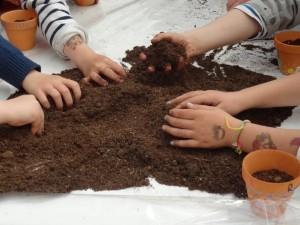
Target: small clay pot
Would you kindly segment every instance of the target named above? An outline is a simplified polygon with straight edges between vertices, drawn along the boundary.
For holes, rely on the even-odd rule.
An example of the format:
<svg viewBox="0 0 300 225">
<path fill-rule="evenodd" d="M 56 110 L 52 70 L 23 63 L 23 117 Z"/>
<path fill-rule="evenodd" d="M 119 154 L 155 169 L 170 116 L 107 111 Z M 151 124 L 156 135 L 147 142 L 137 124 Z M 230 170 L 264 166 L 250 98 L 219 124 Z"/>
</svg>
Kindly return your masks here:
<svg viewBox="0 0 300 225">
<path fill-rule="evenodd" d="M 284 31 L 286 32 L 281 32 L 276 34 L 274 38 L 275 44 L 276 49 L 277 47 L 278 56 L 278 60 L 281 72 L 286 75 L 289 75 L 295 73 L 300 67 L 300 46 L 296 45 L 290 45 L 283 42 L 290 41 L 300 39 L 300 32 L 294 31 Z"/>
<path fill-rule="evenodd" d="M 300 163 L 297 158 L 289 154 L 279 150 L 258 150 L 249 154 L 244 158 L 242 166 L 242 175 L 246 185 L 248 196 L 252 211 L 259 216 L 271 220 L 280 218 L 284 213 L 286 209 L 288 201 L 289 201 L 294 191 L 300 184 Z M 265 171 L 275 169 L 285 172 L 293 177 L 294 179 L 288 182 L 280 183 L 265 182 L 254 177 L 253 174 L 260 171 Z"/>
<path fill-rule="evenodd" d="M 80 6 L 88 6 L 93 5 L 98 3 L 98 0 L 75 0 L 76 4 Z"/>
<path fill-rule="evenodd" d="M 1 15 L 1 22 L 5 30 L 9 40 L 14 46 L 23 51 L 31 49 L 35 46 L 36 40 L 37 20 L 37 16 L 34 10 L 14 10 L 5 13 Z"/>
</svg>

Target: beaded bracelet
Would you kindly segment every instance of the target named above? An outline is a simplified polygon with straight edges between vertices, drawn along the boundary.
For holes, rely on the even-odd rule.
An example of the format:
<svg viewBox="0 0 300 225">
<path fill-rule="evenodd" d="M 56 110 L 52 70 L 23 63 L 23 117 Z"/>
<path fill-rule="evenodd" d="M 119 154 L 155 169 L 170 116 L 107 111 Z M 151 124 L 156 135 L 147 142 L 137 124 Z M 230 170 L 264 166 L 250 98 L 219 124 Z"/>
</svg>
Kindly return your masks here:
<svg viewBox="0 0 300 225">
<path fill-rule="evenodd" d="M 242 154 L 243 151 L 242 150 L 240 141 L 240 137 L 243 130 L 246 124 L 247 123 L 251 123 L 251 121 L 250 120 L 246 120 L 242 121 L 241 125 L 239 126 L 241 127 L 232 127 L 229 122 L 229 119 L 226 117 L 225 119 L 226 127 L 231 130 L 237 131 L 238 133 L 236 142 L 232 143 L 232 147 L 234 148 L 236 153 L 238 154 Z"/>
</svg>

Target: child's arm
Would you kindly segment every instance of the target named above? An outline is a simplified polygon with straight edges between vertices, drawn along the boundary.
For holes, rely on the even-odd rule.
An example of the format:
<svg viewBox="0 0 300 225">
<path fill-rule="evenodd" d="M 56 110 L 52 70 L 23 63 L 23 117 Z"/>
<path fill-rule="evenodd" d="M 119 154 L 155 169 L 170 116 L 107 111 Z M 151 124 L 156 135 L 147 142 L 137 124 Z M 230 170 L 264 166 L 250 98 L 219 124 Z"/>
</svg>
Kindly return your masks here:
<svg viewBox="0 0 300 225">
<path fill-rule="evenodd" d="M 191 103 L 201 105 L 209 105 L 218 107 L 233 115 L 245 110 L 252 108 L 267 108 L 274 107 L 295 106 L 300 105 L 300 73 L 290 76 L 286 76 L 286 77 L 261 84 L 234 92 L 225 92 L 212 90 L 206 91 L 197 91 L 189 92 L 169 101 L 168 104 L 176 106 L 176 108 L 186 108 L 187 103 Z"/>
<path fill-rule="evenodd" d="M 238 140 L 238 132 L 228 128 L 230 127 L 240 127 L 243 122 L 231 116 L 222 110 L 211 106 L 204 106 L 189 104 L 187 109 L 171 109 L 169 115 L 165 116 L 166 124 L 161 128 L 175 138 L 170 144 L 178 147 L 189 148 L 208 148 L 229 147 Z M 260 149 L 279 149 L 290 153 L 296 156 L 300 143 L 300 130 L 285 129 L 279 128 L 273 128 L 250 123 L 246 123 L 240 137 L 239 142 L 243 151 L 248 152 Z M 226 118 L 227 118 L 229 125 L 226 125 Z"/>
<path fill-rule="evenodd" d="M 32 133 L 40 135 L 43 131 L 44 127 L 44 114 L 42 109 L 40 105 L 33 95 L 24 95 L 22 96 L 8 100 L 0 101 L 0 124 L 7 124 L 13 126 L 22 126 L 28 124 L 32 124 Z"/>
<path fill-rule="evenodd" d="M 22 0 L 22 8 L 34 8 L 38 14 L 39 20 L 39 27 L 49 43 L 60 56 L 71 59 L 78 68 L 83 72 L 86 81 L 90 81 L 92 80 L 100 85 L 107 85 L 108 83 L 102 76 L 106 77 L 111 80 L 122 83 L 126 75 L 124 69 L 119 64 L 104 56 L 98 54 L 87 45 L 87 35 L 84 30 L 73 18 L 70 13 L 69 8 L 65 0 Z"/>
<path fill-rule="evenodd" d="M 73 102 L 72 91 L 76 101 L 79 101 L 81 94 L 80 88 L 78 83 L 69 79 L 64 78 L 59 76 L 51 75 L 46 76 L 40 72 L 40 66 L 33 62 L 29 59 L 24 56 L 21 52 L 0 36 L 0 77 L 17 88 L 19 89 L 23 87 L 27 92 L 34 95 L 41 103 L 44 107 L 49 108 L 50 106 L 47 96 L 51 96 L 55 103 L 58 109 L 63 109 L 63 99 L 68 107 L 72 106 Z"/>
<path fill-rule="evenodd" d="M 221 17 L 205 26 L 181 33 L 160 33 L 153 38 L 152 42 L 157 42 L 163 39 L 168 39 L 176 43 L 182 44 L 186 48 L 187 56 L 191 57 L 225 45 L 232 44 L 251 38 L 263 38 L 271 36 L 275 32 L 282 29 L 290 28 L 300 23 L 300 13 L 298 9 L 300 8 L 300 1 L 285 1 L 263 0 L 249 0 L 247 3 L 240 5 L 229 11 L 226 15 Z"/>
</svg>

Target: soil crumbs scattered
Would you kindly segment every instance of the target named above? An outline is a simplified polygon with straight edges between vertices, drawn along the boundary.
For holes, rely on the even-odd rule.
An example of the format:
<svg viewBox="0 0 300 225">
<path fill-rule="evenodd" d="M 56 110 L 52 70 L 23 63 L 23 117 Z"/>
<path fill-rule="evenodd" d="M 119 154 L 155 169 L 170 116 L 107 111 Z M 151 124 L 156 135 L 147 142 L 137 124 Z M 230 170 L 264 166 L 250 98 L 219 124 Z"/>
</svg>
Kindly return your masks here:
<svg viewBox="0 0 300 225">
<path fill-rule="evenodd" d="M 235 66 L 220 65 L 212 61 L 212 56 L 200 56 L 195 59 L 200 67 L 188 65 L 179 78 L 160 80 L 152 79 L 151 74 L 145 72 L 145 64 L 138 59 L 140 52 L 144 51 L 146 47 L 135 47 L 132 51 L 128 51 L 124 61 L 131 62 L 132 66 L 129 72 L 129 77 L 123 85 L 109 85 L 108 87 L 88 86 L 81 84 L 83 94 L 81 102 L 75 108 L 62 112 L 51 110 L 46 112 L 45 124 L 46 130 L 42 137 L 32 137 L 29 127 L 13 128 L 4 126 L 0 126 L 0 192 L 49 192 L 60 193 L 91 188 L 96 191 L 101 190 L 109 190 L 148 185 L 148 177 L 153 177 L 163 184 L 181 186 L 213 193 L 232 193 L 239 197 L 246 197 L 246 190 L 241 175 L 241 163 L 244 155 L 237 155 L 231 148 L 213 149 L 179 149 L 169 145 L 170 138 L 161 131 L 164 116 L 167 112 L 166 102 L 171 99 L 188 91 L 214 89 L 226 91 L 234 91 L 274 79 L 272 77 L 254 73 Z M 242 119 L 249 119 L 253 122 L 270 126 L 278 126 L 285 119 L 291 115 L 292 108 L 276 108 L 272 109 L 254 109 L 241 113 L 238 117 Z M 83 75 L 76 69 L 62 72 L 62 76 L 79 81 Z"/>
<path fill-rule="evenodd" d="M 294 179 L 293 176 L 290 175 L 283 171 L 282 171 L 275 169 L 271 169 L 273 170 L 259 171 L 253 174 L 254 177 L 260 180 L 262 180 L 268 182 L 277 183 L 281 183 L 288 182 Z"/>
</svg>

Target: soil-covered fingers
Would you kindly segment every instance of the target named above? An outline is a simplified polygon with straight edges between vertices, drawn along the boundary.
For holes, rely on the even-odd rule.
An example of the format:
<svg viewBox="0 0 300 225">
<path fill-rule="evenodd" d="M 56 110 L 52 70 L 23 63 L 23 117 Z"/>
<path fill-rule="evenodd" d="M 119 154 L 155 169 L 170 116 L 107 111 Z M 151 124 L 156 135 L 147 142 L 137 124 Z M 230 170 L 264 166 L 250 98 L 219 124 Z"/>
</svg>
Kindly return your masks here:
<svg viewBox="0 0 300 225">
<path fill-rule="evenodd" d="M 31 132 L 35 135 L 41 135 L 44 130 L 44 113 L 42 109 L 40 109 L 38 113 L 36 115 L 33 122 L 32 121 L 32 125 Z"/>
<path fill-rule="evenodd" d="M 67 107 L 71 107 L 72 106 L 74 101 L 73 100 L 71 92 L 69 88 L 63 84 L 59 83 L 61 84 L 56 84 L 55 87 L 58 92 L 59 92 L 63 99 Z"/>
<path fill-rule="evenodd" d="M 203 93 L 203 91 L 190 91 L 192 92 L 188 92 L 175 98 L 170 100 L 170 101 L 167 102 L 168 105 L 176 105 L 176 108 L 181 108 L 177 106 L 184 101 L 193 97 L 199 95 Z"/>
<path fill-rule="evenodd" d="M 80 85 L 75 81 L 69 79 L 65 79 L 64 77 L 63 82 L 63 84 L 72 91 L 73 94 L 76 102 L 80 102 L 79 101 L 81 97 L 81 92 Z"/>
<path fill-rule="evenodd" d="M 51 106 L 49 102 L 46 94 L 41 90 L 40 90 L 36 93 L 36 97 L 40 103 L 44 108 L 49 109 Z"/>
<path fill-rule="evenodd" d="M 127 76 L 125 71 L 123 67 L 117 63 L 110 59 L 106 57 L 105 56 L 105 60 L 104 60 L 107 64 L 108 65 L 109 65 L 111 70 L 113 71 L 122 78 L 124 79 Z"/>
<path fill-rule="evenodd" d="M 188 139 L 193 138 L 194 132 L 191 130 L 187 129 L 183 129 L 177 128 L 167 125 L 163 125 L 162 128 L 163 131 L 175 137 Z"/>
<path fill-rule="evenodd" d="M 124 81 L 124 77 L 120 75 L 110 68 L 110 66 L 106 65 L 102 65 L 98 67 L 98 74 L 100 74 L 118 83 L 122 83 Z"/>
<path fill-rule="evenodd" d="M 59 91 L 53 86 L 49 87 L 46 91 L 46 92 L 50 97 L 51 95 L 51 97 L 55 103 L 56 107 L 58 110 L 62 110 L 63 108 L 63 102 L 62 97 Z"/>
<path fill-rule="evenodd" d="M 96 72 L 92 72 L 89 77 L 83 79 L 88 83 L 90 83 L 91 80 L 98 84 L 98 85 L 103 86 L 107 86 L 108 84 L 108 82 L 104 79 L 97 73 Z"/>
</svg>

